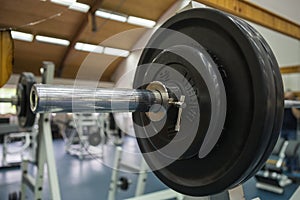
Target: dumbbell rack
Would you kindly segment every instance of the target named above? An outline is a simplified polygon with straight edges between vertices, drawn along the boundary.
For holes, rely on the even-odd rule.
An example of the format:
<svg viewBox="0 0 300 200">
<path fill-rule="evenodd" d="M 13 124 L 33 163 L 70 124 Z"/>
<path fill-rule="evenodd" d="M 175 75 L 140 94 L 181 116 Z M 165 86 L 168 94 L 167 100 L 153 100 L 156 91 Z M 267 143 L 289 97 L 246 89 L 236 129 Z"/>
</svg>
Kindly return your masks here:
<svg viewBox="0 0 300 200">
<path fill-rule="evenodd" d="M 244 195 L 242 186 L 223 192 L 219 194 L 215 195 L 201 197 L 195 198 L 197 197 L 190 197 L 177 192 L 171 189 L 165 189 L 160 191 L 144 194 L 148 173 L 149 168 L 144 159 L 143 159 L 139 168 L 137 170 L 135 167 L 122 163 L 122 147 L 119 146 L 115 148 L 114 160 L 110 185 L 109 187 L 108 200 L 115 200 L 117 191 L 119 186 L 118 187 L 119 180 L 118 178 L 121 167 L 128 168 L 137 172 L 138 173 L 137 184 L 134 197 L 125 200 L 150 200 L 154 199 L 161 200 L 173 199 L 182 200 L 186 200 L 190 199 L 197 200 L 240 200 L 244 199 Z"/>
<path fill-rule="evenodd" d="M 21 166 L 22 170 L 21 196 L 21 200 L 25 200 L 26 196 L 25 197 L 27 187 L 33 191 L 34 196 L 33 200 L 38 200 L 42 199 L 43 186 L 44 174 L 44 165 L 47 164 L 47 169 L 50 188 L 50 192 L 52 199 L 59 200 L 61 199 L 58 179 L 55 161 L 52 138 L 50 122 L 50 113 L 43 113 L 45 114 L 40 114 L 38 122 L 39 128 L 37 139 L 37 148 L 36 161 L 32 162 L 29 160 L 24 159 Z M 43 66 L 42 83 L 52 83 L 54 75 L 54 64 L 50 62 L 43 62 Z M 33 165 L 37 168 L 35 177 L 29 174 L 29 164 Z"/>
</svg>

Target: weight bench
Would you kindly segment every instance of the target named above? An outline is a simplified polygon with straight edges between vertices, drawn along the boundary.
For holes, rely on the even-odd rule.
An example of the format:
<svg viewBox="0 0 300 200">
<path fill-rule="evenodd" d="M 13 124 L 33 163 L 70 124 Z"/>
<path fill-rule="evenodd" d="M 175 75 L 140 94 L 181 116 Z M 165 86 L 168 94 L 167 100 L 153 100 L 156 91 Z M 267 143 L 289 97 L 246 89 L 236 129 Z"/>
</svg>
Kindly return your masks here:
<svg viewBox="0 0 300 200">
<path fill-rule="evenodd" d="M 276 193 L 281 194 L 284 192 L 284 187 L 292 183 L 292 182 L 287 176 L 283 174 L 283 168 L 284 160 L 286 156 L 286 151 L 292 151 L 291 148 L 294 147 L 294 144 L 281 138 L 279 138 L 273 150 L 271 155 L 271 159 L 269 159 L 265 165 L 262 170 L 261 170 L 255 175 L 255 179 L 257 180 L 256 186 L 257 188 L 269 191 Z"/>
</svg>

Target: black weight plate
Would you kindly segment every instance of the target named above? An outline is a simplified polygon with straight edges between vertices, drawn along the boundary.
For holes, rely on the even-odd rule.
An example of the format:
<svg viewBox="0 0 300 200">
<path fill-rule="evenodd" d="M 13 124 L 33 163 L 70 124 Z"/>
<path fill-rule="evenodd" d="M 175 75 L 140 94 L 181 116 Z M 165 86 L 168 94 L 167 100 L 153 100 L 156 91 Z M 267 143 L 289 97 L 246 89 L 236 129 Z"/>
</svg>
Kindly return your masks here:
<svg viewBox="0 0 300 200">
<path fill-rule="evenodd" d="M 26 111 L 25 101 L 22 100 L 25 95 L 25 91 L 23 85 L 20 83 L 18 83 L 17 88 L 17 94 L 18 104 L 16 106 L 17 115 L 20 116 L 21 116 L 25 115 Z"/>
<path fill-rule="evenodd" d="M 17 88 L 18 103 L 17 107 L 19 124 L 22 127 L 30 127 L 34 124 L 35 118 L 36 115 L 31 111 L 30 106 L 30 95 L 31 87 L 36 83 L 35 78 L 33 74 L 28 72 L 23 72 L 20 76 Z"/>
<path fill-rule="evenodd" d="M 258 47 L 257 51 L 261 54 L 260 56 L 264 61 L 267 66 L 268 64 L 271 71 L 268 73 L 268 77 L 274 81 L 275 96 L 272 103 L 270 104 L 275 111 L 275 113 L 273 116 L 273 123 L 272 130 L 269 135 L 269 138 L 266 138 L 267 144 L 264 152 L 261 156 L 261 158 L 253 169 L 252 173 L 250 173 L 246 179 L 248 179 L 254 175 L 255 175 L 257 171 L 261 168 L 268 158 L 272 151 L 278 139 L 283 117 L 283 104 L 284 106 L 283 97 L 283 88 L 281 76 L 278 64 L 274 55 L 271 49 L 267 43 L 264 39 L 253 27 L 246 23 L 242 20 L 236 17 L 236 24 L 240 24 L 247 32 L 251 34 L 251 38 L 253 41 L 256 47 Z"/>
<path fill-rule="evenodd" d="M 12 192 L 14 193 L 10 193 L 8 199 L 9 200 L 18 200 L 18 196 L 16 192 Z"/>
<path fill-rule="evenodd" d="M 89 134 L 88 139 L 89 144 L 93 146 L 98 146 L 101 142 L 101 137 L 99 132 L 95 132 L 91 134 Z"/>
<path fill-rule="evenodd" d="M 180 155 L 180 159 L 194 156 L 197 154 L 205 136 L 210 122 L 211 108 L 211 101 L 208 89 L 202 77 L 187 60 L 167 49 L 161 53 L 154 59 L 153 63 L 165 65 L 169 67 L 161 67 L 158 69 L 153 69 L 147 72 L 147 79 L 155 80 L 161 82 L 166 86 L 170 88 L 169 91 L 173 93 L 173 98 L 179 99 L 180 95 L 184 95 L 187 102 L 198 102 L 197 107 L 203 108 L 199 110 L 201 118 L 201 123 L 198 128 L 198 132 L 195 136 L 191 145 L 185 149 L 184 153 Z M 162 130 L 155 134 L 157 130 L 159 130 L 161 123 L 151 123 L 152 127 L 147 123 L 151 121 L 145 121 L 141 126 L 148 133 L 153 133 L 148 139 L 153 146 L 153 150 L 162 148 L 170 144 L 171 140 L 176 149 L 177 145 L 181 145 L 184 140 L 188 142 L 192 136 L 190 133 L 189 138 L 185 136 L 174 138 L 177 133 L 174 126 L 176 122 L 178 109 L 175 107 L 170 107 L 167 112 L 167 116 L 165 124 Z M 186 110 L 195 109 L 193 104 L 187 104 Z M 176 82 L 174 78 L 170 84 L 169 77 L 181 79 Z M 189 80 L 190 85 L 184 83 L 182 79 Z M 191 90 L 202 95 L 200 101 L 200 95 L 193 94 Z M 173 92 L 172 88 L 179 88 Z M 145 113 L 139 113 L 144 117 L 145 117 Z M 184 126 L 183 121 L 182 121 L 180 126 Z M 146 129 L 144 123 L 148 124 Z M 179 48 L 181 47 L 173 47 L 173 49 Z M 170 69 L 175 69 L 174 72 Z M 197 50 L 194 47 L 193 50 Z M 192 128 L 190 125 L 188 128 Z"/>
<path fill-rule="evenodd" d="M 283 90 L 282 78 L 281 76 L 278 64 L 274 55 L 271 49 L 267 43 L 261 35 L 252 27 L 241 20 L 239 21 L 249 28 L 247 29 L 252 32 L 256 41 L 258 46 L 260 45 L 264 48 L 260 48 L 261 51 L 264 51 L 264 56 L 267 61 L 265 62 L 269 62 L 270 66 L 271 66 L 271 70 L 274 81 L 275 93 L 274 104 L 272 104 L 273 108 L 275 108 L 276 112 L 274 116 L 274 121 L 271 134 L 270 136 L 269 143 L 263 155 L 262 156 L 260 161 L 254 169 L 252 173 L 247 177 L 247 179 L 251 177 L 256 174 L 256 173 L 263 165 L 269 157 L 278 139 L 280 130 L 282 125 L 283 117 L 284 106 L 283 95 L 284 97 Z"/>
<path fill-rule="evenodd" d="M 271 148 L 272 144 L 271 140 L 278 136 L 278 132 L 274 126 L 278 126 L 273 121 L 280 122 L 282 105 L 280 98 L 282 91 L 280 79 L 272 80 L 269 70 L 270 66 L 265 63 L 265 58 L 260 58 L 263 54 L 257 51 L 255 43 L 244 29 L 243 24 L 236 24 L 236 17 L 211 9 L 193 9 L 178 14 L 167 21 L 162 27 L 178 31 L 189 36 L 206 48 L 208 52 L 212 54 L 222 73 L 227 97 L 227 107 L 226 120 L 221 137 L 213 150 L 201 160 L 196 156 L 189 159 L 179 159 L 168 166 L 154 172 L 165 184 L 179 192 L 190 195 L 207 195 L 217 193 L 234 186 L 246 180 L 252 172 L 258 169 L 266 154 L 267 147 Z M 148 48 L 143 51 L 135 76 L 134 87 L 140 86 L 145 70 L 139 66 L 150 62 L 164 49 L 178 44 L 187 45 L 185 40 L 176 40 L 172 34 L 165 35 L 159 29 L 152 37 L 147 46 L 160 48 Z M 137 138 L 142 154 L 150 148 L 142 145 L 151 145 L 146 138 Z M 133 113 L 134 122 L 146 121 L 139 113 Z M 147 163 L 151 166 L 157 164 L 153 162 L 156 158 L 145 157 Z M 270 106 L 274 100 L 273 96 L 277 96 L 276 107 Z M 275 71 L 277 66 L 272 66 Z M 271 121 L 271 125 L 266 123 Z"/>
<path fill-rule="evenodd" d="M 129 186 L 129 182 L 127 178 L 126 177 L 122 177 L 119 179 L 120 185 L 119 186 L 121 190 L 128 190 Z"/>
<path fill-rule="evenodd" d="M 266 49 L 270 47 L 268 45 L 259 33 L 248 24 L 239 18 L 234 18 L 234 22 L 240 27 L 250 36 L 250 40 L 252 40 L 253 46 L 256 50 L 258 56 L 265 66 L 264 68 L 264 72 L 266 80 L 266 87 L 269 86 L 268 90 L 270 94 L 270 100 L 266 106 L 269 108 L 268 116 L 265 118 L 269 119 L 265 121 L 266 126 L 270 126 L 266 129 L 265 136 L 264 140 L 265 142 L 261 144 L 260 153 L 257 154 L 257 158 L 256 163 L 253 164 L 253 168 L 251 173 L 245 172 L 248 176 L 244 179 L 246 180 L 254 175 L 261 167 L 265 162 L 268 157 L 269 156 L 265 156 L 270 154 L 277 140 L 279 131 L 273 131 L 273 127 L 275 122 L 276 114 L 277 111 L 276 103 L 277 98 L 276 95 L 277 94 L 276 89 L 275 82 L 273 74 L 273 70 L 274 66 L 278 68 L 277 62 L 271 62 L 269 59 L 269 54 L 273 52 L 267 52 Z M 274 137 L 274 133 L 278 135 Z"/>
</svg>

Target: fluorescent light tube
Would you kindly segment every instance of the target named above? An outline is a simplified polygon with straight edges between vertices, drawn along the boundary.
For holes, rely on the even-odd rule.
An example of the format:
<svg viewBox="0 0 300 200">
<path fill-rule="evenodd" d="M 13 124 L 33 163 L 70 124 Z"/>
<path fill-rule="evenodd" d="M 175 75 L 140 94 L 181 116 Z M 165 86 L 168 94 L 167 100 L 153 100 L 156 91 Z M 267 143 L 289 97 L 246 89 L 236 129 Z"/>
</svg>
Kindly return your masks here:
<svg viewBox="0 0 300 200">
<path fill-rule="evenodd" d="M 67 46 L 71 43 L 68 40 L 62 39 L 51 37 L 44 36 L 38 35 L 37 34 L 36 39 L 37 41 L 42 42 L 54 44 L 66 46 Z"/>
<path fill-rule="evenodd" d="M 104 18 L 113 20 L 122 22 L 126 22 L 127 18 L 127 17 L 122 15 L 111 13 L 101 10 L 97 10 L 95 13 L 96 16 Z"/>
<path fill-rule="evenodd" d="M 76 2 L 72 4 L 69 6 L 69 9 L 81 12 L 86 13 L 89 11 L 90 7 L 89 5 L 81 3 Z"/>
<path fill-rule="evenodd" d="M 76 43 L 74 48 L 77 50 L 85 51 L 90 52 L 99 53 L 103 53 L 103 49 L 104 49 L 103 47 L 98 45 L 94 45 L 90 44 L 77 42 L 78 43 Z"/>
<path fill-rule="evenodd" d="M 21 32 L 15 31 L 11 31 L 12 38 L 17 40 L 21 40 L 23 41 L 32 42 L 33 40 L 33 35 L 28 33 Z"/>
<path fill-rule="evenodd" d="M 131 53 L 127 50 L 119 49 L 115 48 L 105 47 L 104 50 L 104 54 L 110 55 L 124 57 L 126 57 Z"/>
<path fill-rule="evenodd" d="M 151 28 L 155 26 L 156 22 L 151 20 L 146 19 L 132 16 L 129 16 L 127 20 L 128 23 L 132 24 L 146 27 Z"/>
<path fill-rule="evenodd" d="M 76 2 L 76 0 L 50 0 L 50 2 L 61 5 L 65 6 L 69 6 Z"/>
</svg>

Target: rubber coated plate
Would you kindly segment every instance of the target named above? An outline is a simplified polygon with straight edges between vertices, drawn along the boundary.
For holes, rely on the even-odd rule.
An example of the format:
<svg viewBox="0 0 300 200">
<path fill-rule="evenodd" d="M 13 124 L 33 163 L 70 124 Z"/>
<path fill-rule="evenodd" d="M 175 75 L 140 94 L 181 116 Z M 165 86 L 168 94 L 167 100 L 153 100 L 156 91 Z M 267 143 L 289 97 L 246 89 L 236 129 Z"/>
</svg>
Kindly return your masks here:
<svg viewBox="0 0 300 200">
<path fill-rule="evenodd" d="M 26 113 L 26 108 L 25 101 L 22 101 L 23 97 L 27 96 L 25 95 L 25 91 L 23 85 L 20 83 L 18 83 L 17 88 L 17 95 L 18 103 L 16 107 L 18 117 L 19 116 L 24 116 Z"/>
<path fill-rule="evenodd" d="M 90 134 L 89 133 L 88 140 L 89 144 L 93 146 L 98 146 L 101 142 L 101 137 L 99 132 L 95 132 Z"/>
<path fill-rule="evenodd" d="M 276 59 L 271 49 L 267 43 L 261 35 L 252 27 L 250 25 L 239 19 L 236 23 L 242 23 L 245 28 L 249 33 L 251 32 L 253 37 L 252 38 L 255 42 L 256 46 L 260 46 L 259 50 L 263 57 L 266 64 L 271 66 L 271 77 L 273 77 L 275 90 L 275 94 L 273 108 L 276 109 L 274 117 L 274 121 L 273 126 L 272 133 L 270 136 L 269 142 L 265 149 L 265 151 L 261 157 L 259 163 L 253 168 L 253 172 L 248 175 L 247 179 L 255 175 L 258 170 L 262 167 L 268 158 L 272 151 L 278 140 L 278 133 L 281 128 L 283 117 L 283 111 L 282 113 L 283 105 L 283 90 L 282 79 Z"/>
<path fill-rule="evenodd" d="M 30 127 L 34 124 L 35 118 L 35 114 L 31 111 L 29 98 L 30 96 L 30 92 L 32 85 L 36 83 L 34 75 L 31 73 L 25 72 L 20 75 L 19 81 L 17 87 L 17 92 L 18 100 L 17 109 L 19 124 L 22 127 Z"/>
<path fill-rule="evenodd" d="M 120 185 L 120 189 L 123 190 L 128 190 L 129 186 L 129 182 L 127 178 L 126 177 L 122 177 L 119 179 Z"/>
<path fill-rule="evenodd" d="M 234 22 L 239 26 L 248 34 L 250 39 L 253 46 L 256 50 L 257 55 L 265 67 L 263 68 L 266 82 L 269 83 L 266 87 L 269 87 L 267 91 L 269 91 L 269 100 L 273 100 L 268 106 L 276 105 L 276 101 L 277 99 L 276 94 L 276 90 L 275 82 L 273 74 L 273 68 L 272 64 L 275 63 L 274 65 L 278 68 L 277 62 L 271 62 L 269 59 L 269 53 L 272 53 L 266 51 L 267 47 L 264 45 L 265 41 L 257 31 L 252 28 L 249 24 L 238 18 L 234 18 Z M 258 169 L 260 169 L 262 164 L 264 164 L 266 160 L 269 156 L 270 152 L 273 148 L 273 147 L 277 140 L 277 137 L 273 137 L 273 134 L 264 134 L 265 138 L 264 139 L 264 144 L 262 141 L 259 153 L 257 155 L 256 163 L 253 163 L 252 173 L 246 172 L 247 176 L 246 180 L 251 177 L 256 173 Z M 272 107 L 266 115 L 265 125 L 270 127 L 266 129 L 271 131 L 267 132 L 273 133 L 274 123 L 281 123 L 279 122 L 275 122 L 276 116 L 276 111 L 277 113 L 276 107 Z M 274 132 L 278 135 L 278 132 Z"/>
<path fill-rule="evenodd" d="M 255 30 L 258 38 L 254 38 L 254 30 L 240 19 L 226 13 L 211 9 L 193 9 L 179 13 L 163 24 L 162 28 L 174 30 L 191 38 L 196 41 L 206 49 L 219 67 L 226 90 L 227 104 L 226 121 L 220 138 L 212 151 L 205 157 L 201 159 L 198 156 L 179 158 L 172 163 L 162 168 L 157 168 L 159 158 L 145 156 L 149 149 L 157 149 L 155 143 L 148 138 L 137 138 L 141 151 L 150 167 L 158 170 L 154 171 L 160 180 L 173 189 L 184 194 L 197 196 L 214 194 L 236 186 L 251 177 L 261 166 L 269 155 L 278 137 L 283 111 L 283 93 L 282 84 L 276 60 L 267 44 Z M 190 45 L 189 40 L 182 39 L 178 40 L 176 34 L 160 28 L 152 37 L 143 52 L 135 75 L 134 88 L 140 87 L 147 77 L 145 73 L 151 65 L 147 65 L 145 70 L 145 64 L 155 62 L 156 57 L 165 49 L 178 45 Z M 147 117 L 140 113 L 133 113 L 133 118 L 135 122 L 135 129 L 141 131 L 140 124 L 147 124 Z M 189 67 L 185 67 L 191 75 L 194 71 Z M 163 129 L 162 133 L 168 135 L 168 130 Z M 137 133 L 142 136 L 148 133 Z M 188 128 L 185 133 L 189 134 Z M 165 157 L 169 155 L 159 155 Z"/>
</svg>

